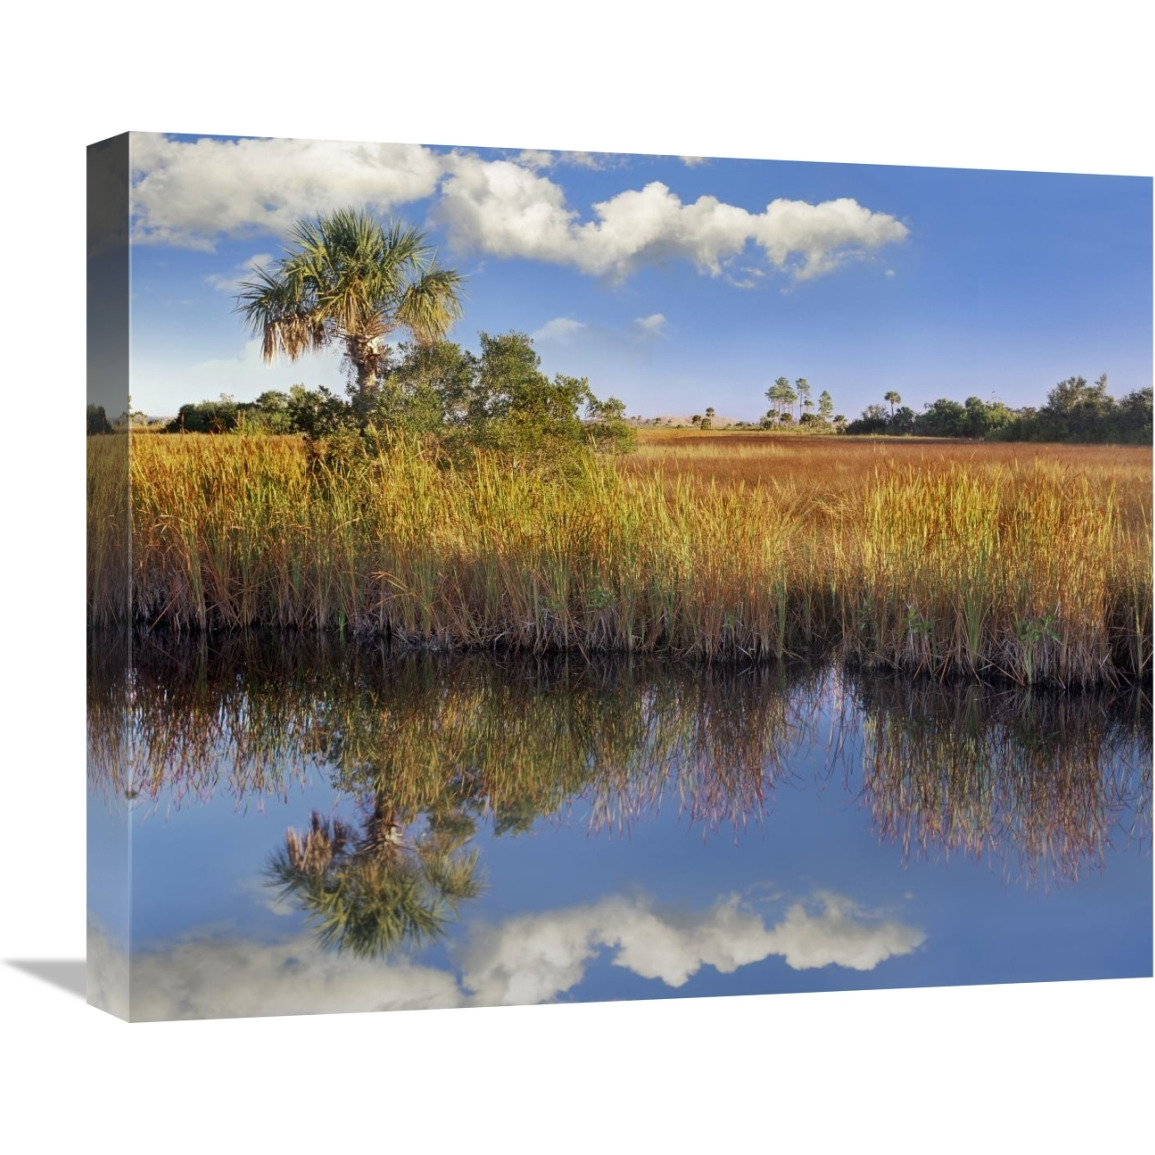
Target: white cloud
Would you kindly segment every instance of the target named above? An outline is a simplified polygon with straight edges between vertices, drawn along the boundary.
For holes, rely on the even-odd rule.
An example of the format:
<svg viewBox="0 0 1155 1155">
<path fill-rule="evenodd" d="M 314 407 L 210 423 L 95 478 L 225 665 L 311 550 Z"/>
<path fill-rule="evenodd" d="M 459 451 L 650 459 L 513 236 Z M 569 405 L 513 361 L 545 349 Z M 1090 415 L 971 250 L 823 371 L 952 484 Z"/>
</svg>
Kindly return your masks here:
<svg viewBox="0 0 1155 1155">
<path fill-rule="evenodd" d="M 524 167 L 531 169 L 549 168 L 558 162 L 555 154 L 547 150 L 527 149 L 520 152 L 512 158 L 515 162 Z"/>
<path fill-rule="evenodd" d="M 252 256 L 225 274 L 211 274 L 206 277 L 206 282 L 219 291 L 234 294 L 238 291 L 242 283 L 253 279 L 253 274 L 256 269 L 270 265 L 274 259 L 272 255 L 267 253 L 260 253 Z"/>
<path fill-rule="evenodd" d="M 716 276 L 751 245 L 759 247 L 771 265 L 802 280 L 829 271 L 848 260 L 905 238 L 907 228 L 888 213 L 875 212 L 846 197 L 817 204 L 778 198 L 757 214 L 707 195 L 686 204 L 661 181 L 626 190 L 592 206 L 593 219 L 582 221 L 579 212 L 567 204 L 563 188 L 538 170 L 563 164 L 602 168 L 614 162 L 612 154 L 526 150 L 512 160 L 487 161 L 467 152 L 438 153 L 423 146 L 299 140 L 175 141 L 153 133 L 132 135 L 132 203 L 135 240 L 211 249 L 218 235 L 238 236 L 264 230 L 284 236 L 299 219 L 346 204 L 382 213 L 441 192 L 432 214 L 447 227 L 454 248 L 573 266 L 584 273 L 621 279 L 643 265 L 680 259 Z"/>
<path fill-rule="evenodd" d="M 707 964 L 725 974 L 777 954 L 794 970 L 836 965 L 861 971 L 872 970 L 887 958 L 912 952 L 926 940 L 923 931 L 874 914 L 837 895 L 819 891 L 809 903 L 794 903 L 777 925 L 768 927 L 761 916 L 731 895 L 704 911 L 662 911 L 643 898 L 608 897 L 589 905 L 517 917 L 473 933 L 463 954 L 461 981 L 450 971 L 409 962 L 361 959 L 322 950 L 308 932 L 272 943 L 202 932 L 158 950 L 135 954 L 131 969 L 131 1017 L 136 1021 L 540 1003 L 580 985 L 588 965 L 604 949 L 613 950 L 613 964 L 678 989 Z M 129 1007 L 123 952 L 100 928 L 90 924 L 88 941 L 89 983 L 94 1001 L 125 1018 Z"/>
<path fill-rule="evenodd" d="M 643 977 L 659 979 L 672 987 L 680 987 L 705 964 L 725 973 L 777 954 L 793 969 L 807 969 L 834 964 L 857 970 L 871 970 L 888 957 L 910 953 L 926 940 L 922 930 L 870 915 L 845 898 L 821 892 L 812 904 L 794 903 L 778 925 L 768 928 L 757 913 L 744 909 L 735 897 L 723 900 L 706 912 L 687 914 L 659 912 L 643 901 L 609 897 L 593 905 L 521 917 L 475 935 L 465 956 L 463 983 L 485 1005 L 534 1003 L 549 1000 L 579 984 L 589 963 L 602 948 L 617 948 L 612 962 Z"/>
<path fill-rule="evenodd" d="M 619 159 L 618 154 L 606 153 L 594 153 L 582 151 L 563 151 L 557 152 L 535 149 L 525 149 L 510 158 L 518 164 L 530 169 L 539 169 L 563 166 L 583 167 L 593 170 L 601 170 L 614 165 Z"/>
<path fill-rule="evenodd" d="M 843 897 L 827 892 L 819 892 L 815 897 L 821 912 L 814 913 L 801 903 L 792 904 L 783 921 L 770 932 L 771 952 L 782 955 L 787 964 L 794 969 L 813 969 L 833 964 L 861 971 L 872 970 L 888 958 L 907 954 L 922 945 L 926 937 L 922 930 L 891 920 L 879 921 L 873 914 Z"/>
<path fill-rule="evenodd" d="M 565 194 L 559 185 L 515 163 L 504 161 L 486 162 L 471 156 L 457 155 L 450 158 L 452 174 L 442 186 L 443 197 L 434 210 L 434 216 L 448 227 L 451 243 L 460 249 L 478 249 L 497 256 L 518 256 L 569 264 L 574 246 L 571 234 L 576 214 L 565 206 Z"/>
<path fill-rule="evenodd" d="M 159 134 L 135 134 L 131 137 L 133 234 L 135 240 L 211 249 L 215 235 L 242 235 L 264 229 L 284 236 L 298 219 L 347 205 L 387 212 L 398 205 L 433 195 L 442 171 L 442 156 L 422 146 L 283 139 L 226 141 L 203 139 L 192 142 L 172 141 Z"/>
<path fill-rule="evenodd" d="M 563 188 L 547 177 L 508 161 L 485 162 L 474 156 L 456 155 L 449 160 L 450 173 L 433 214 L 446 225 L 455 248 L 571 265 L 586 273 L 621 278 L 643 265 L 678 258 L 692 262 L 699 270 L 717 275 L 752 242 L 761 248 L 772 265 L 801 279 L 828 272 L 847 259 L 903 239 L 909 230 L 889 214 L 873 212 L 847 197 L 814 205 L 801 201 L 775 200 L 759 215 L 706 195 L 687 205 L 662 182 L 652 182 L 639 190 L 626 190 L 592 207 L 597 219 L 581 223 L 578 212 L 567 205 Z"/>
<path fill-rule="evenodd" d="M 693 167 L 708 163 L 708 158 L 697 156 L 679 156 L 679 159 L 688 167 Z"/>
<path fill-rule="evenodd" d="M 131 1020 L 148 1021 L 436 1008 L 461 1006 L 466 1002 L 451 972 L 404 962 L 386 963 L 322 951 L 308 934 L 272 944 L 222 936 L 189 938 L 163 950 L 134 955 L 131 970 Z M 100 930 L 89 930 L 88 965 L 98 990 L 120 992 L 125 956 Z M 105 1008 L 126 1018 L 127 1005 L 123 995 L 107 999 Z"/>
<path fill-rule="evenodd" d="M 907 235 L 907 228 L 888 214 L 872 212 L 851 198 L 840 198 L 815 205 L 782 199 L 773 201 L 762 216 L 754 218 L 752 237 L 765 251 L 773 264 L 780 268 L 789 266 L 800 279 L 830 271 L 848 257 L 901 240 Z"/>
<path fill-rule="evenodd" d="M 617 159 L 617 154 L 607 153 L 593 153 L 585 151 L 565 151 L 558 156 L 558 163 L 598 170 L 611 166 Z"/>
<path fill-rule="evenodd" d="M 565 342 L 578 333 L 589 327 L 584 323 L 567 317 L 558 317 L 550 320 L 530 335 L 534 341 L 557 342 Z"/>
<path fill-rule="evenodd" d="M 657 336 L 662 333 L 667 322 L 666 317 L 660 313 L 656 313 L 649 316 L 635 319 L 633 323 L 642 333 L 648 336 Z"/>
</svg>

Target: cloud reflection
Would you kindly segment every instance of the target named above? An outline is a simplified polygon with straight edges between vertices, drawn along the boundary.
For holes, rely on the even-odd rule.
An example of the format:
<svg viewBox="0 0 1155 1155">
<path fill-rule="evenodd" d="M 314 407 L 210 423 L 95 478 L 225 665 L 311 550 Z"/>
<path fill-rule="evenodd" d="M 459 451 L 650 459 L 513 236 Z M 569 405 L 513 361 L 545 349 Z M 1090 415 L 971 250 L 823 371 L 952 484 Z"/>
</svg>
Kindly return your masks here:
<svg viewBox="0 0 1155 1155">
<path fill-rule="evenodd" d="M 726 974 L 776 955 L 797 970 L 833 965 L 869 972 L 889 958 L 910 953 L 926 941 L 923 931 L 866 909 L 841 895 L 820 891 L 789 906 L 780 921 L 770 926 L 737 896 L 724 897 L 705 911 L 663 910 L 645 897 L 609 896 L 591 904 L 515 917 L 495 926 L 474 928 L 459 958 L 461 974 L 400 959 L 384 962 L 325 952 L 307 934 L 271 943 L 222 936 L 189 936 L 162 949 L 134 955 L 131 979 L 131 1016 L 134 1021 L 529 1004 L 549 1001 L 580 985 L 592 960 L 607 949 L 613 964 L 678 989 L 705 965 Z M 117 990 L 112 978 L 124 964 L 123 954 L 97 926 L 89 934 L 89 970 L 96 989 Z M 106 1008 L 125 1017 L 126 1007 L 118 1000 Z"/>
<path fill-rule="evenodd" d="M 737 896 L 725 898 L 703 913 L 660 912 L 643 899 L 606 898 L 593 905 L 520 917 L 474 936 L 464 958 L 463 984 L 485 1005 L 545 1002 L 579 984 L 589 963 L 603 947 L 613 950 L 612 962 L 644 978 L 659 979 L 674 989 L 683 985 L 706 964 L 725 974 L 777 954 L 793 969 L 811 969 L 831 964 L 862 971 L 872 970 L 885 959 L 913 951 L 926 940 L 923 931 L 892 920 L 879 920 L 846 898 L 827 892 L 818 892 L 809 903 L 793 903 L 780 923 L 768 927 L 757 912 L 745 908 Z"/>
</svg>

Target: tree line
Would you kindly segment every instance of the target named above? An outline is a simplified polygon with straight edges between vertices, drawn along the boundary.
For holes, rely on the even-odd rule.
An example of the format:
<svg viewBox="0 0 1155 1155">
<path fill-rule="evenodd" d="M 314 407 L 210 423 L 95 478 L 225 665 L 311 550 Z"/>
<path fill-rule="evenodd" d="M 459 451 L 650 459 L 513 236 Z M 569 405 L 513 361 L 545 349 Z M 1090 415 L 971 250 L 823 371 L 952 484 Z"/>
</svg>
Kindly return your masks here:
<svg viewBox="0 0 1155 1155">
<path fill-rule="evenodd" d="M 540 370 L 540 359 L 527 335 L 515 332 L 494 336 L 480 333 L 480 356 L 452 342 L 404 343 L 379 355 L 371 388 L 354 378 L 344 397 L 324 387 L 312 391 L 298 384 L 287 392 L 267 391 L 250 403 L 228 398 L 184 404 L 166 428 L 169 432 L 302 434 L 315 439 L 397 432 L 434 439 L 449 453 L 480 449 L 504 452 L 521 459 L 554 457 L 585 448 L 614 452 L 629 450 L 635 435 L 625 419 L 625 404 L 616 398 L 598 399 L 586 379 L 557 374 L 551 379 Z"/>
<path fill-rule="evenodd" d="M 1012 408 L 997 400 L 987 402 L 974 395 L 962 403 L 944 397 L 924 405 L 922 414 L 900 404 L 902 398 L 893 390 L 884 395 L 890 409 L 877 403 L 867 407 L 859 418 L 847 424 L 846 434 L 883 434 L 1012 441 L 1145 444 L 1152 442 L 1152 387 L 1137 390 L 1116 401 L 1107 391 L 1108 377 L 1103 373 L 1092 385 L 1079 375 L 1060 382 L 1050 391 L 1043 407 Z"/>
<path fill-rule="evenodd" d="M 811 398 L 813 390 L 806 378 L 799 378 L 792 384 L 787 377 L 778 377 L 766 392 L 767 399 L 771 402 L 771 407 L 759 422 L 762 428 L 788 427 L 795 425 L 819 431 L 838 430 L 846 422 L 843 415 L 835 414 L 833 401 L 829 392 L 823 389 L 815 403 Z M 797 402 L 797 415 L 793 408 Z"/>
</svg>

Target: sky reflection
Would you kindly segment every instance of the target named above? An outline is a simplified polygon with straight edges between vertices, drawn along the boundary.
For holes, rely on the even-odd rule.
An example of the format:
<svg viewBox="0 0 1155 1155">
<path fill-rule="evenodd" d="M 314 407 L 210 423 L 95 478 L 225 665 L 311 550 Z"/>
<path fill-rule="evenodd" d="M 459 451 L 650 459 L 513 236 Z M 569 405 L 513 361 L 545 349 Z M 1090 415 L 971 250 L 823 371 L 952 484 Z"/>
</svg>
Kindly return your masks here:
<svg viewBox="0 0 1155 1155">
<path fill-rule="evenodd" d="M 95 826 L 111 801 L 132 796 L 131 1018 L 158 1019 L 1133 976 L 1151 974 L 1150 701 L 1141 695 L 1083 697 L 926 686 L 811 669 L 705 670 L 666 663 L 497 663 L 487 657 L 390 659 L 352 647 L 306 648 L 288 657 L 252 641 L 138 658 L 131 694 L 107 652 L 90 685 L 90 785 Z M 392 918 L 417 861 L 436 871 L 468 854 L 479 884 L 442 909 L 439 933 L 387 939 L 366 958 L 318 940 L 332 893 L 356 884 L 392 896 L 368 916 Z M 92 894 L 89 965 L 109 1007 L 128 998 L 112 981 L 127 942 L 115 897 Z M 269 886 L 269 864 L 319 822 L 327 835 L 312 849 L 324 866 L 289 895 Z"/>
</svg>

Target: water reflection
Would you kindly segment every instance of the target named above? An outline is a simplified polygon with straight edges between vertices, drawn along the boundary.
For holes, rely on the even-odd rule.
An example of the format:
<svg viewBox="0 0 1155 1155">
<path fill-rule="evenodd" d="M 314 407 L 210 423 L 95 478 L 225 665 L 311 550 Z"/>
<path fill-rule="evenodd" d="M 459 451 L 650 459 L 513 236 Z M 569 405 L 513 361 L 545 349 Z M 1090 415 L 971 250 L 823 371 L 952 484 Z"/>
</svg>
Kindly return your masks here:
<svg viewBox="0 0 1155 1155">
<path fill-rule="evenodd" d="M 1031 879 L 1076 881 L 1084 867 L 1099 865 L 1110 842 L 1149 837 L 1151 790 L 1151 700 L 1141 691 L 1112 695 L 1074 695 L 920 683 L 875 678 L 850 681 L 862 728 L 861 793 L 881 837 L 900 844 L 905 852 L 963 852 L 977 859 L 992 853 Z"/>
<path fill-rule="evenodd" d="M 707 833 L 763 817 L 782 782 L 798 783 L 800 756 L 819 783 L 837 774 L 868 810 L 879 837 L 911 852 L 992 855 L 1027 878 L 1074 881 L 1114 840 L 1145 837 L 1151 823 L 1151 701 L 1141 689 L 1110 695 L 1070 695 L 907 681 L 787 665 L 744 670 L 649 661 L 496 660 L 484 654 L 391 656 L 379 646 L 343 644 L 332 638 L 239 636 L 169 644 L 137 642 L 131 678 L 124 649 L 94 634 L 90 659 L 90 773 L 94 788 L 169 806 L 224 790 L 239 800 L 280 793 L 318 773 L 358 803 L 358 827 L 318 813 L 307 831 L 290 831 L 269 867 L 274 880 L 318 918 L 325 940 L 360 953 L 431 935 L 479 886 L 476 854 L 467 848 L 479 822 L 490 823 L 498 835 L 527 830 L 541 819 L 580 810 L 591 831 L 620 830 L 666 804 Z M 394 924 L 381 907 L 394 903 L 407 912 Z"/>
<path fill-rule="evenodd" d="M 500 660 L 489 654 L 391 653 L 330 637 L 238 635 L 175 641 L 157 634 L 128 641 L 90 635 L 89 727 L 90 837 L 122 847 L 132 829 L 132 929 L 121 915 L 124 887 L 98 891 L 89 944 L 94 985 L 108 1007 L 137 1019 L 532 1002 L 560 998 L 585 999 L 1131 975 L 1150 971 L 1150 881 L 1149 854 L 1152 708 L 1146 692 L 1075 696 L 907 681 L 795 664 L 744 669 L 655 661 Z M 991 860 L 1002 877 L 972 867 L 972 859 Z M 132 998 L 121 981 L 131 958 Z M 101 835 L 101 814 L 121 815 Z"/>
</svg>

